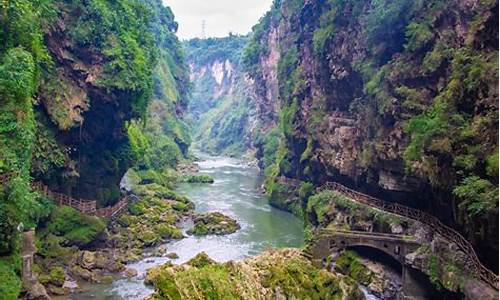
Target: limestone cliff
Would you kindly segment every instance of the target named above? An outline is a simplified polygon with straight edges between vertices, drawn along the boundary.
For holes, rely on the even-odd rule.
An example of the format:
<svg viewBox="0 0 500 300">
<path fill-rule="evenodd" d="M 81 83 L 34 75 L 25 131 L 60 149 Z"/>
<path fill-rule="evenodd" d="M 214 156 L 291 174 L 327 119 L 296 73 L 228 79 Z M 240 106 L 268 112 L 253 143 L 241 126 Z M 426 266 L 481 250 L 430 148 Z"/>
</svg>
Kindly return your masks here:
<svg viewBox="0 0 500 300">
<path fill-rule="evenodd" d="M 247 37 L 231 35 L 225 38 L 193 39 L 185 43 L 193 88 L 192 99 L 189 106 L 189 112 L 195 131 L 194 135 L 197 146 L 200 150 L 214 154 L 222 154 L 239 156 L 252 149 L 252 143 L 257 124 L 254 101 L 253 82 L 248 78 L 241 65 L 240 56 L 242 50 L 247 41 Z"/>
<path fill-rule="evenodd" d="M 268 170 L 268 191 L 274 204 L 298 212 L 306 206 L 305 199 L 298 196 L 307 181 L 319 185 L 326 181 L 337 181 L 389 200 L 401 202 L 435 214 L 447 223 L 461 230 L 478 248 L 485 261 L 495 268 L 498 249 L 498 143 L 497 139 L 498 115 L 498 1 L 368 1 L 283 0 L 274 2 L 273 7 L 255 27 L 244 55 L 245 66 L 255 84 L 259 117 L 267 122 L 268 126 L 279 125 L 278 143 L 274 142 L 276 155 L 270 159 L 274 164 L 262 163 Z M 261 160 L 269 160 L 264 150 L 266 143 L 260 143 Z"/>
<path fill-rule="evenodd" d="M 45 73 L 37 96 L 40 128 L 51 138 L 52 149 L 60 156 L 57 160 L 42 156 L 38 157 L 33 172 L 37 179 L 45 181 L 53 189 L 84 199 L 97 199 L 104 205 L 114 202 L 119 198 L 119 182 L 126 171 L 135 164 L 138 158 L 129 140 L 128 124 L 134 119 L 145 119 L 147 115 L 165 128 L 186 154 L 189 141 L 176 124 L 187 104 L 187 72 L 177 48 L 181 47 L 175 36 L 176 25 L 171 11 L 156 0 L 148 0 L 139 4 L 126 1 L 100 6 L 92 1 L 86 4 L 81 1 L 65 2 L 55 0 L 51 26 L 45 27 L 45 43 L 54 63 Z M 127 11 L 118 17 L 114 16 L 113 11 Z M 164 120 L 156 120 L 159 113 Z M 154 95 L 154 101 L 150 106 L 150 100 Z"/>
</svg>

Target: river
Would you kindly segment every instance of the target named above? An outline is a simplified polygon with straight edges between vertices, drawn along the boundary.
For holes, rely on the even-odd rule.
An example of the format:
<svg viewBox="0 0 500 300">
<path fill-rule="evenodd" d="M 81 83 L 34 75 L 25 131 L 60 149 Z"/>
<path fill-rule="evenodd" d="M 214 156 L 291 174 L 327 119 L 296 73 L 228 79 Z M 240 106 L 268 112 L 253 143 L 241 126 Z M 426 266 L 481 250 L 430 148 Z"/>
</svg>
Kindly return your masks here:
<svg viewBox="0 0 500 300">
<path fill-rule="evenodd" d="M 188 236 L 184 239 L 163 245 L 169 253 L 174 252 L 178 254 L 179 258 L 171 261 L 175 263 L 183 263 L 203 251 L 217 261 L 239 260 L 250 256 L 254 256 L 270 248 L 295 247 L 304 246 L 303 224 L 302 220 L 289 213 L 271 207 L 261 189 L 263 178 L 258 168 L 248 166 L 243 161 L 231 158 L 200 155 L 200 173 L 212 176 L 216 181 L 212 184 L 180 184 L 176 190 L 179 194 L 189 197 L 195 204 L 197 212 L 208 212 L 217 211 L 227 215 L 237 220 L 242 229 L 233 234 L 225 236 L 212 236 L 200 237 Z M 164 263 L 169 259 L 162 257 L 150 257 L 127 266 L 138 270 L 138 276 L 130 279 L 117 278 L 111 285 L 97 284 L 84 286 L 85 292 L 71 297 L 78 300 L 95 299 L 140 299 L 152 293 L 152 289 L 143 284 L 144 275 L 147 269 Z M 191 224 L 184 224 L 184 229 L 187 230 Z"/>
</svg>

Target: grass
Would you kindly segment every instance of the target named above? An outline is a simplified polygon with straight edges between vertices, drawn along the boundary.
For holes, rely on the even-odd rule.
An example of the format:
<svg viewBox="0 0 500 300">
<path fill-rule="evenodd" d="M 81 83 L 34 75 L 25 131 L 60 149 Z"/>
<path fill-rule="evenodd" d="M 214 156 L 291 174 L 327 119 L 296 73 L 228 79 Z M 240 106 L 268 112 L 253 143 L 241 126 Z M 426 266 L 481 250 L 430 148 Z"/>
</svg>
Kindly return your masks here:
<svg viewBox="0 0 500 300">
<path fill-rule="evenodd" d="M 21 267 L 21 259 L 18 253 L 10 256 L 4 257 L 0 257 L 0 300 L 6 300 L 17 299 L 19 294 L 21 291 L 21 280 L 19 275 Z"/>
</svg>

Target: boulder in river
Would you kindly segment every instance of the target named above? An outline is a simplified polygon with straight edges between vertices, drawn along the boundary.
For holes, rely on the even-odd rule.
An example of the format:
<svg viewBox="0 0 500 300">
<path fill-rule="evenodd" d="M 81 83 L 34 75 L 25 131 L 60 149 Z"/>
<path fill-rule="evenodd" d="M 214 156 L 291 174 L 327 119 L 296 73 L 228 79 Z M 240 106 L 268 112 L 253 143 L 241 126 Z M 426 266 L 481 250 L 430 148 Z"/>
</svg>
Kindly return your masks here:
<svg viewBox="0 0 500 300">
<path fill-rule="evenodd" d="M 199 235 L 197 236 L 214 234 L 215 235 L 223 235 L 230 234 L 235 232 L 241 228 L 237 221 L 233 219 L 218 212 L 213 212 L 209 213 L 205 213 L 194 216 L 194 227 L 187 232 L 188 234 Z"/>
</svg>

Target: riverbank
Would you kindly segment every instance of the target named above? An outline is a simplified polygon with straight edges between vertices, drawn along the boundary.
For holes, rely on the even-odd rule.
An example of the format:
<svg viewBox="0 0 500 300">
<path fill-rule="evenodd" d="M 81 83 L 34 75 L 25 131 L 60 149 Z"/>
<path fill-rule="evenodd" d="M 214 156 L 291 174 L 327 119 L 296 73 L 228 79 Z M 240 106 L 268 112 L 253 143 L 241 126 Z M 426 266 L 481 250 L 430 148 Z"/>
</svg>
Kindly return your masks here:
<svg viewBox="0 0 500 300">
<path fill-rule="evenodd" d="M 270 206 L 265 195 L 261 192 L 262 177 L 258 169 L 249 165 L 246 161 L 223 157 L 213 157 L 200 155 L 200 160 L 197 164 L 199 168 L 185 167 L 186 171 L 214 178 L 213 184 L 205 183 L 191 183 L 185 182 L 177 183 L 173 191 L 180 197 L 191 200 L 195 208 L 175 224 L 181 231 L 183 238 L 165 243 L 161 243 L 157 246 L 143 250 L 145 256 L 134 262 L 126 264 L 125 268 L 137 270 L 137 274 L 129 278 L 115 275 L 112 283 L 86 283 L 81 285 L 82 292 L 71 295 L 71 299 L 140 299 L 152 293 L 154 289 L 144 284 L 146 270 L 169 262 L 181 265 L 201 252 L 205 252 L 213 259 L 218 262 L 226 262 L 232 260 L 240 260 L 254 256 L 272 248 L 295 247 L 300 247 L 304 246 L 303 221 L 288 212 L 281 211 Z M 188 235 L 187 231 L 194 226 L 190 215 L 208 212 L 219 212 L 237 221 L 241 229 L 232 234 L 223 236 L 211 235 L 202 236 Z M 178 257 L 167 258 L 167 253 L 176 253 Z"/>
</svg>

